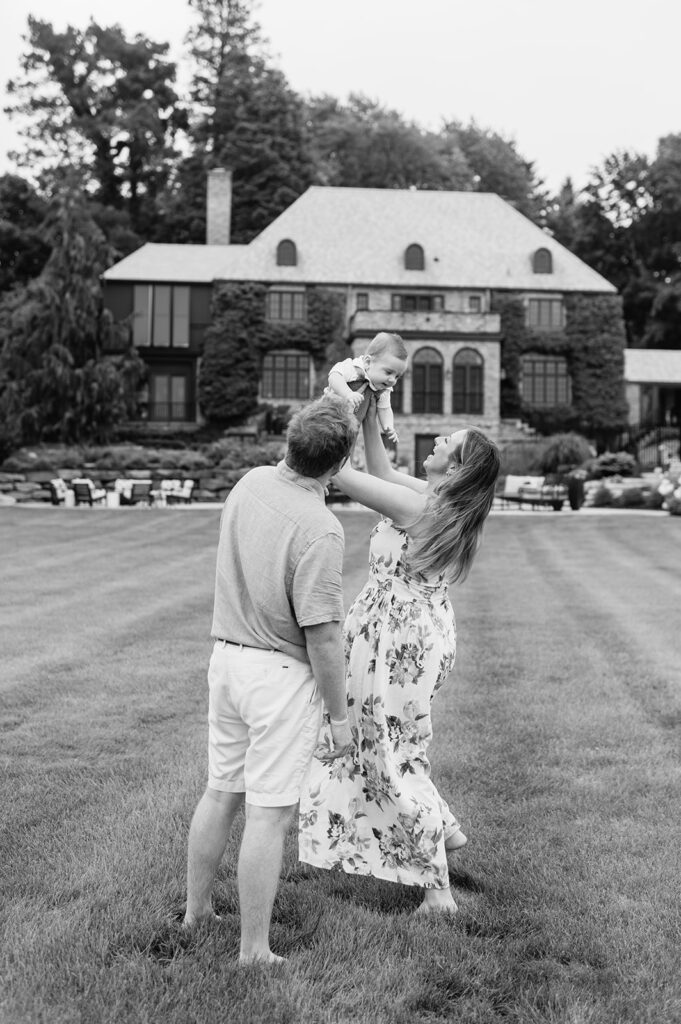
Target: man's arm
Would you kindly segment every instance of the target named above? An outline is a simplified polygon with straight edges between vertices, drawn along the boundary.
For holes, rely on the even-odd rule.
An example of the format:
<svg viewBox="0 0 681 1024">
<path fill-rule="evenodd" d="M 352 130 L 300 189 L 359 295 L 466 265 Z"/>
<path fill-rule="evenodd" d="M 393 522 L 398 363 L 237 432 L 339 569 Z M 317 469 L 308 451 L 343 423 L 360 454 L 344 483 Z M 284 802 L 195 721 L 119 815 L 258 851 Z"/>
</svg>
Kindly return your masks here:
<svg viewBox="0 0 681 1024">
<path fill-rule="evenodd" d="M 331 730 L 334 747 L 323 759 L 330 760 L 346 754 L 352 745 L 352 739 L 347 714 L 344 655 L 339 621 L 332 621 L 303 627 L 305 636 L 306 647 L 314 677 L 331 720 Z"/>
</svg>

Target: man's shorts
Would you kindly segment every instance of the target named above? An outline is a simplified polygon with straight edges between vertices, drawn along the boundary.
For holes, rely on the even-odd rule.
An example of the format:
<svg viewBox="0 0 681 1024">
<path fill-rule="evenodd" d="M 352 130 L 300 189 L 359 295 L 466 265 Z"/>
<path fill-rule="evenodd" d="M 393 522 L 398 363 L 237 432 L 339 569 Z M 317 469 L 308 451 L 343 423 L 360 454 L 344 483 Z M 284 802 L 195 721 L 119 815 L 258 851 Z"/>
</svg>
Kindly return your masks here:
<svg viewBox="0 0 681 1024">
<path fill-rule="evenodd" d="M 309 665 L 278 651 L 257 649 L 216 640 L 208 669 L 209 697 L 209 788 L 226 792 L 244 793 L 248 803 L 260 806 L 289 806 L 297 802 L 317 745 L 322 713 L 322 702 Z"/>
</svg>

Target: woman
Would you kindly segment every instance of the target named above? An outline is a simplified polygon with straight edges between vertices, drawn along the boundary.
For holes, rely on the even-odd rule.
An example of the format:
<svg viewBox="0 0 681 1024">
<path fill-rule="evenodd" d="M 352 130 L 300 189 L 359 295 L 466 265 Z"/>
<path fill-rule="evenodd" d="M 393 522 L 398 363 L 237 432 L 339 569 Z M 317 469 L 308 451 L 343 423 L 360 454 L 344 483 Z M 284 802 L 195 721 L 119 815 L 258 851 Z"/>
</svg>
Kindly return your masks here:
<svg viewBox="0 0 681 1024">
<path fill-rule="evenodd" d="M 454 616 L 447 589 L 449 583 L 465 580 L 479 545 L 482 528 L 491 506 L 499 467 L 499 451 L 483 434 L 472 428 L 437 438 L 433 452 L 424 462 L 426 481 L 393 470 L 379 434 L 374 404 L 363 423 L 367 474 L 346 466 L 333 479 L 348 496 L 385 516 L 372 533 L 369 580 L 350 608 L 345 623 L 348 715 L 356 744 L 354 751 L 333 763 L 314 762 L 300 803 L 299 856 L 302 861 L 325 868 L 341 866 L 348 871 L 424 888 L 424 899 L 418 911 L 457 911 L 448 879 L 447 852 L 466 843 L 458 822 L 431 782 L 427 750 L 431 735 L 430 701 L 453 667 L 456 638 Z M 330 744 L 328 721 L 322 733 L 322 747 Z"/>
</svg>

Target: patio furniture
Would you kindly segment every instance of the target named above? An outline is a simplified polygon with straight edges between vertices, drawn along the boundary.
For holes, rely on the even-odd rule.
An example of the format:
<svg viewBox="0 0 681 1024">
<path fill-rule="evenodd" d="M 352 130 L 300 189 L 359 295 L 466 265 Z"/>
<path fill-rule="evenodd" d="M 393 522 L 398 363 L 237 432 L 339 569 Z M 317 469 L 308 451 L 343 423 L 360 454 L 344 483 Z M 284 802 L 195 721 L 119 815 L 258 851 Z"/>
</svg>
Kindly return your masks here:
<svg viewBox="0 0 681 1024">
<path fill-rule="evenodd" d="M 182 482 L 178 480 L 172 480 L 162 481 L 161 485 L 166 504 L 190 504 L 191 498 L 194 487 L 194 479 L 187 479 Z M 164 484 L 174 486 L 168 486 L 164 488 Z"/>
<path fill-rule="evenodd" d="M 52 505 L 59 505 L 66 504 L 69 491 L 69 489 L 65 481 L 60 478 L 56 478 L 49 481 L 49 486 Z"/>
<path fill-rule="evenodd" d="M 567 497 L 567 489 L 565 485 L 546 483 L 544 476 L 524 476 L 508 475 L 505 479 L 503 490 L 499 496 L 503 503 L 516 503 L 520 505 L 529 504 L 533 510 L 536 507 L 550 507 L 555 511 L 562 511 L 563 504 Z"/>
<path fill-rule="evenodd" d="M 150 506 L 153 500 L 152 491 L 152 479 L 139 480 L 120 478 L 114 482 L 114 490 L 119 494 L 119 503 L 121 506 L 126 505 L 144 504 Z"/>
<path fill-rule="evenodd" d="M 74 493 L 75 505 L 86 504 L 90 506 L 104 504 L 106 503 L 106 490 L 102 488 L 96 488 L 93 482 L 90 478 L 78 478 L 71 481 L 71 487 Z"/>
</svg>

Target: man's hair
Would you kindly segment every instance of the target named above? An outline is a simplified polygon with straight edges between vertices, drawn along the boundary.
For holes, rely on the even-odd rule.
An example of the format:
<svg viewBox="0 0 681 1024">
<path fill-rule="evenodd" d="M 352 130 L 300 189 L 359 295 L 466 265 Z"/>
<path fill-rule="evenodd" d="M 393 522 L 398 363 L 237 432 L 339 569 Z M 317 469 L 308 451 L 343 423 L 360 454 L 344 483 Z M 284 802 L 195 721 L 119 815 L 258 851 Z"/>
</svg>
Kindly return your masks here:
<svg viewBox="0 0 681 1024">
<path fill-rule="evenodd" d="M 327 395 L 303 407 L 292 417 L 287 430 L 287 443 L 286 462 L 291 469 L 303 476 L 317 478 L 344 461 L 349 455 L 356 438 L 359 424 L 349 403 L 334 395 Z"/>
<path fill-rule="evenodd" d="M 396 357 L 402 360 L 407 360 L 408 356 L 407 348 L 401 336 L 395 333 L 387 332 L 379 332 L 371 341 L 366 351 L 366 355 L 378 356 L 388 351 Z"/>
</svg>

